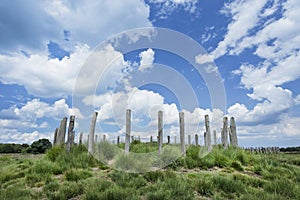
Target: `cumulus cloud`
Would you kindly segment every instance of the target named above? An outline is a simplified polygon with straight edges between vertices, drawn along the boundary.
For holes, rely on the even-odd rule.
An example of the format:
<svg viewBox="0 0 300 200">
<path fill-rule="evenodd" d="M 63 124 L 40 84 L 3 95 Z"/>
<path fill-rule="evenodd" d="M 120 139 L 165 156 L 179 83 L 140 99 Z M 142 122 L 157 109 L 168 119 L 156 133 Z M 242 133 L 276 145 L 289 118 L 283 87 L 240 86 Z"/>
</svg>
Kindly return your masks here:
<svg viewBox="0 0 300 200">
<path fill-rule="evenodd" d="M 1 43 L 0 52 L 12 52 L 22 50 L 35 53 L 38 50 L 45 49 L 47 44 L 50 40 L 63 43 L 65 29 L 69 32 L 74 43 L 79 42 L 87 44 L 93 48 L 99 43 L 110 36 L 128 29 L 141 27 L 152 26 L 148 19 L 149 13 L 149 6 L 142 1 L 138 0 L 128 0 L 125 4 L 122 0 L 110 1 L 101 0 L 68 2 L 60 0 L 50 1 L 42 1 L 38 2 L 31 0 L 25 2 L 17 0 L 13 2 L 5 0 L 0 7 L 0 12 L 2 13 L 0 30 L 2 34 L 0 40 Z"/>
<path fill-rule="evenodd" d="M 148 49 L 147 50 L 140 53 L 139 56 L 141 60 L 140 61 L 140 65 L 138 69 L 141 71 L 146 71 L 151 68 L 152 68 L 152 66 L 154 59 L 155 52 L 150 48 Z"/>
<path fill-rule="evenodd" d="M 69 58 L 65 56 L 62 60 L 56 59 L 48 59 L 47 52 L 40 53 L 31 55 L 29 58 L 20 53 L 12 55 L 0 55 L 0 82 L 7 84 L 16 84 L 23 85 L 29 93 L 37 96 L 44 97 L 51 97 L 66 96 L 72 93 L 74 86 L 75 80 L 78 72 L 82 64 L 86 58 L 89 52 L 89 47 L 85 45 L 78 45 Z"/>
</svg>

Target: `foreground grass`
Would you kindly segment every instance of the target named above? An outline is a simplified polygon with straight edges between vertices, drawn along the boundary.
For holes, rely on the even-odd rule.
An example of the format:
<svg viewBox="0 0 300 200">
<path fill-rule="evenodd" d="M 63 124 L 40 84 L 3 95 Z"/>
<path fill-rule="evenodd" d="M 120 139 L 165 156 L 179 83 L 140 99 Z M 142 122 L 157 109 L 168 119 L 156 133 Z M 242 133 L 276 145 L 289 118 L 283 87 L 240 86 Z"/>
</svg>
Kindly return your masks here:
<svg viewBox="0 0 300 200">
<path fill-rule="evenodd" d="M 299 154 L 252 155 L 241 149 L 231 148 L 224 150 L 218 146 L 214 148 L 212 152 L 203 158 L 199 157 L 199 147 L 192 146 L 188 149 L 186 157 L 178 159 L 163 169 L 140 174 L 118 171 L 107 167 L 87 154 L 86 149 L 82 146 L 75 146 L 68 155 L 64 148 L 58 147 L 53 148 L 45 155 L 41 156 L 21 155 L 17 156 L 5 155 L 0 155 L 0 199 L 126 199 L 300 199 L 300 158 Z M 152 147 L 144 147 L 148 144 L 137 144 L 131 149 L 137 152 L 147 152 L 152 151 Z M 124 156 L 122 162 L 127 162 Z"/>
</svg>

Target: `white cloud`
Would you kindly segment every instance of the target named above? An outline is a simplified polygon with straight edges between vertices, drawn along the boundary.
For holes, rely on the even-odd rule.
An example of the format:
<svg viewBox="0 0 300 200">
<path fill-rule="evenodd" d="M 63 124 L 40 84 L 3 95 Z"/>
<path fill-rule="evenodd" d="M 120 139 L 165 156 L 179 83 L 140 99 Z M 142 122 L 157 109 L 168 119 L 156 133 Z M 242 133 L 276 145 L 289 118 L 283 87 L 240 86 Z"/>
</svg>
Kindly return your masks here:
<svg viewBox="0 0 300 200">
<path fill-rule="evenodd" d="M 152 26 L 148 19 L 150 10 L 148 5 L 146 5 L 143 1 L 137 0 L 129 0 L 125 2 L 121 0 L 112 1 L 98 0 L 88 1 L 88 0 L 72 2 L 68 2 L 59 0 L 51 1 L 46 2 L 46 12 L 58 21 L 65 30 L 69 30 L 74 40 L 83 42 L 93 47 L 104 40 L 113 35 L 126 30 L 135 28 Z M 97 23 L 94 23 L 96 19 Z"/>
<path fill-rule="evenodd" d="M 222 13 L 232 16 L 232 20 L 229 24 L 227 28 L 228 30 L 225 36 L 223 41 L 219 42 L 217 48 L 211 53 L 215 60 L 216 59 L 224 55 L 229 51 L 238 47 L 239 41 L 249 34 L 249 30 L 250 30 L 256 26 L 259 20 L 259 14 L 268 0 L 263 0 L 255 2 L 251 1 L 241 0 L 243 1 L 234 1 L 228 4 L 227 3 L 222 11 Z"/>
<path fill-rule="evenodd" d="M 202 64 L 209 63 L 213 62 L 213 60 L 211 56 L 207 54 L 200 54 L 195 57 L 195 62 L 199 64 Z"/>
<path fill-rule="evenodd" d="M 7 84 L 11 84 L 15 83 L 24 86 L 30 94 L 43 97 L 51 97 L 66 96 L 72 93 L 74 87 L 74 83 L 79 69 L 86 58 L 89 52 L 89 48 L 85 45 L 81 46 L 77 46 L 74 52 L 69 56 L 71 58 L 65 57 L 60 61 L 57 59 L 48 59 L 48 56 L 46 52 L 40 54 L 36 54 L 32 55 L 28 58 L 22 54 L 6 55 L 0 55 L 0 79 L 3 83 Z"/>
<path fill-rule="evenodd" d="M 184 8 L 184 10 L 191 13 L 195 13 L 197 9 L 197 0 L 150 0 L 149 3 L 161 4 L 160 9 L 157 13 L 158 13 L 157 15 L 161 17 L 165 17 L 167 15 L 171 14 L 174 10 L 179 8 L 180 7 Z"/>
<path fill-rule="evenodd" d="M 148 49 L 147 50 L 140 53 L 139 56 L 141 60 L 140 61 L 140 65 L 138 69 L 138 70 L 142 71 L 146 71 L 152 68 L 152 65 L 154 61 L 154 58 L 155 52 L 150 48 Z"/>
</svg>

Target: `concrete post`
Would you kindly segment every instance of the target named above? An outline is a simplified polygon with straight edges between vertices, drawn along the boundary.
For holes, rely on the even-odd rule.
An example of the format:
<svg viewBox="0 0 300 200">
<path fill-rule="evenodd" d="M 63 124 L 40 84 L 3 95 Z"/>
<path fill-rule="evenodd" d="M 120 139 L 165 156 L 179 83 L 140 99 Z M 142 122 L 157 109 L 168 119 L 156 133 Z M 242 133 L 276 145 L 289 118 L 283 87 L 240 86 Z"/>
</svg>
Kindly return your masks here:
<svg viewBox="0 0 300 200">
<path fill-rule="evenodd" d="M 177 144 L 177 139 L 175 135 L 174 138 L 174 144 Z"/>
<path fill-rule="evenodd" d="M 167 136 L 167 144 L 170 144 L 170 136 Z"/>
<path fill-rule="evenodd" d="M 106 135 L 103 135 L 103 142 L 107 141 L 106 140 Z"/>
<path fill-rule="evenodd" d="M 160 156 L 162 152 L 163 136 L 163 113 L 164 112 L 160 111 L 158 113 L 158 153 Z"/>
<path fill-rule="evenodd" d="M 214 144 L 215 145 L 217 145 L 217 139 L 216 130 L 213 130 Z"/>
<path fill-rule="evenodd" d="M 153 137 L 151 135 L 150 137 L 150 143 L 154 142 L 153 141 Z"/>
<path fill-rule="evenodd" d="M 94 148 L 93 150 L 94 141 L 95 127 L 98 113 L 96 112 L 94 112 L 92 116 L 90 127 L 90 132 L 88 138 L 88 152 L 91 154 L 93 154 L 94 150 L 93 152 Z"/>
<path fill-rule="evenodd" d="M 231 145 L 234 147 L 238 147 L 238 143 L 236 130 L 236 126 L 234 117 L 231 117 L 230 120 L 230 131 L 232 139 L 232 141 Z"/>
<path fill-rule="evenodd" d="M 125 153 L 129 153 L 130 144 L 130 140 L 131 124 L 131 111 L 132 110 L 128 109 L 126 111 L 126 130 L 125 145 Z"/>
<path fill-rule="evenodd" d="M 211 139 L 211 135 L 209 121 L 209 115 L 205 115 L 205 122 L 206 134 L 206 138 L 207 148 L 209 152 L 212 148 Z"/>
<path fill-rule="evenodd" d="M 73 132 L 75 121 L 75 116 L 73 115 L 71 115 L 70 118 L 68 130 L 67 146 L 67 152 L 70 152 L 71 146 L 73 143 L 72 141 L 73 137 Z"/>
<path fill-rule="evenodd" d="M 57 143 L 59 145 L 64 145 L 65 143 L 66 127 L 67 121 L 67 117 L 64 117 L 61 121 L 59 130 L 58 134 Z"/>
<path fill-rule="evenodd" d="M 228 145 L 228 131 L 227 133 L 228 127 L 228 119 L 229 118 L 225 117 L 223 119 L 223 127 L 221 132 L 221 136 L 223 148 L 227 149 Z"/>
<path fill-rule="evenodd" d="M 119 146 L 120 142 L 120 136 L 118 136 L 117 139 L 117 143 Z"/>
<path fill-rule="evenodd" d="M 180 136 L 181 150 L 182 155 L 184 156 L 186 155 L 185 140 L 185 129 L 184 124 L 185 126 L 184 121 L 184 112 L 180 112 L 179 115 L 180 132 Z"/>
<path fill-rule="evenodd" d="M 95 135 L 95 139 L 94 140 L 96 144 L 98 140 L 98 135 Z"/>
<path fill-rule="evenodd" d="M 207 132 L 204 132 L 204 146 L 207 147 Z"/>
<path fill-rule="evenodd" d="M 198 146 L 199 145 L 198 140 L 198 134 L 195 134 L 195 145 Z"/>
<path fill-rule="evenodd" d="M 188 145 L 191 145 L 191 135 L 188 135 Z"/>
<path fill-rule="evenodd" d="M 57 145 L 58 134 L 59 132 L 59 128 L 56 128 L 54 134 L 53 146 Z"/>
<path fill-rule="evenodd" d="M 79 144 L 82 144 L 83 134 L 81 131 L 79 139 Z"/>
</svg>

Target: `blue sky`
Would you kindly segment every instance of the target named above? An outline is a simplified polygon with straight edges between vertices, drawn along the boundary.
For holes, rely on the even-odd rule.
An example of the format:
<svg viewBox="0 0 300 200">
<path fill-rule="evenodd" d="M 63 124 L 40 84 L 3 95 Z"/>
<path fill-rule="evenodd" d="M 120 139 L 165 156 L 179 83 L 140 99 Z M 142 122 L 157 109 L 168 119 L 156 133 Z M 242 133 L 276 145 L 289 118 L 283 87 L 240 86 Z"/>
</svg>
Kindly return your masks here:
<svg viewBox="0 0 300 200">
<path fill-rule="evenodd" d="M 0 4 L 0 142 L 30 143 L 35 140 L 46 137 L 52 140 L 54 131 L 63 116 L 76 115 L 76 136 L 81 132 L 87 133 L 92 112 L 96 109 L 99 113 L 96 131 L 99 136 L 104 134 L 112 141 L 119 135 L 124 136 L 125 108 L 132 108 L 133 126 L 132 133 L 145 139 L 156 134 L 157 110 L 164 110 L 165 135 L 178 136 L 178 111 L 185 111 L 187 134 L 203 134 L 204 129 L 203 124 L 205 113 L 210 115 L 212 128 L 220 132 L 223 116 L 235 116 L 240 146 L 300 146 L 300 57 L 299 53 L 300 47 L 300 2 L 296 0 L 262 0 L 258 1 L 242 0 L 219 1 L 215 0 L 129 0 L 125 2 L 121 0 L 111 1 L 98 0 L 82 1 L 50 1 L 22 0 L 10 1 L 4 0 Z M 138 47 L 139 39 L 155 37 L 151 31 L 137 32 L 138 40 L 128 34 L 130 29 L 149 30 L 157 28 L 161 28 L 183 34 L 183 40 L 172 41 L 175 37 L 163 37 L 162 45 L 169 42 L 174 44 L 176 52 L 153 47 Z M 187 38 L 197 43 L 201 49 L 199 55 L 194 55 L 198 47 L 188 46 Z M 131 40 L 124 47 L 120 36 L 128 35 Z M 191 56 L 192 60 L 186 60 L 179 54 L 181 50 Z M 215 83 L 209 82 L 207 75 L 216 75 Z M 111 64 L 104 60 L 116 58 Z M 113 42 L 112 37 L 121 41 Z M 131 46 L 136 48 L 128 52 Z"/>
</svg>

